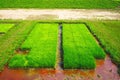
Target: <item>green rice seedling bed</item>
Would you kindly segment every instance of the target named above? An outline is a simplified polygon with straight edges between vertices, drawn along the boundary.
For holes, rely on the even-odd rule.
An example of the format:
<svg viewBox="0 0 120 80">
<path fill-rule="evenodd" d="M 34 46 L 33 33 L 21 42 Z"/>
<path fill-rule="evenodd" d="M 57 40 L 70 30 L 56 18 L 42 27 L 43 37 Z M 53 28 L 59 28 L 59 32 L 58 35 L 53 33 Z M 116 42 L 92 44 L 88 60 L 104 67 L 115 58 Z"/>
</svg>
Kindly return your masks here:
<svg viewBox="0 0 120 80">
<path fill-rule="evenodd" d="M 97 42 L 93 36 L 92 35 L 87 28 L 85 24 L 63 24 L 63 44 L 64 58 L 63 60 L 64 64 L 64 68 L 68 68 L 67 69 L 71 68 L 75 68 L 90 69 L 94 69 L 96 65 L 95 63 L 95 59 L 103 59 L 105 58 L 105 54 L 101 47 L 97 44 Z"/>
<path fill-rule="evenodd" d="M 41 23 L 38 23 L 34 28 L 27 38 L 21 46 L 21 49 L 29 49 L 30 51 L 29 53 L 25 55 L 19 54 L 17 54 L 14 56 L 12 58 L 9 62 L 9 67 L 14 68 L 24 68 L 28 67 L 33 68 L 54 68 L 56 60 L 56 54 L 57 44 L 58 30 L 58 26 L 57 24 L 43 23 L 45 24 Z"/>
<path fill-rule="evenodd" d="M 0 23 L 0 33 L 5 33 L 16 24 L 6 23 Z"/>
</svg>

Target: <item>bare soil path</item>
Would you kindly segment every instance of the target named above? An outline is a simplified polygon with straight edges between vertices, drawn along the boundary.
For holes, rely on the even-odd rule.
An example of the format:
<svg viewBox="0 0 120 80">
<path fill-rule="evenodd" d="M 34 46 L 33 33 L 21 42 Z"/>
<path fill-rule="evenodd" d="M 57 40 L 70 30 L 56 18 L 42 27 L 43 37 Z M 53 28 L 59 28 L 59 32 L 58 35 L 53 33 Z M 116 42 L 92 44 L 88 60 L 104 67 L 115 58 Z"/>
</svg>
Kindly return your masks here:
<svg viewBox="0 0 120 80">
<path fill-rule="evenodd" d="M 106 20 L 120 20 L 120 10 L 105 10 L 99 9 L 95 10 L 95 9 L 90 10 L 86 9 L 1 9 L 0 12 L 0 19 L 15 19 L 30 20 L 74 20 L 85 19 L 89 20 L 93 19 Z"/>
</svg>

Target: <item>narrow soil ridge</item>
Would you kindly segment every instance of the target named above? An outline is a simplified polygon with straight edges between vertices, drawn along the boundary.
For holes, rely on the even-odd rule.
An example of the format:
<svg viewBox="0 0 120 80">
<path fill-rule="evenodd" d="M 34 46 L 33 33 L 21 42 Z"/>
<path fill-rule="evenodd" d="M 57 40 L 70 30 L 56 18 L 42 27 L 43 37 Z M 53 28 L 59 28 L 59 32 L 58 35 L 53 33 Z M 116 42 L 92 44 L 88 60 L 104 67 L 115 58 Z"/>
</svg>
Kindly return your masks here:
<svg viewBox="0 0 120 80">
<path fill-rule="evenodd" d="M 57 57 L 56 66 L 56 70 L 60 71 L 63 70 L 63 56 L 62 43 L 62 23 L 59 23 L 59 27 L 58 36 L 58 46 L 57 50 L 58 48 L 57 53 Z"/>
<path fill-rule="evenodd" d="M 90 10 L 86 9 L 2 9 L 4 10 L 0 10 L 0 19 L 13 19 L 17 20 L 15 19 L 30 20 L 78 20 L 82 19 L 93 20 L 95 19 L 100 20 L 120 20 L 120 10 L 109 10 L 105 9 L 107 10 L 97 9 L 88 9 Z"/>
</svg>

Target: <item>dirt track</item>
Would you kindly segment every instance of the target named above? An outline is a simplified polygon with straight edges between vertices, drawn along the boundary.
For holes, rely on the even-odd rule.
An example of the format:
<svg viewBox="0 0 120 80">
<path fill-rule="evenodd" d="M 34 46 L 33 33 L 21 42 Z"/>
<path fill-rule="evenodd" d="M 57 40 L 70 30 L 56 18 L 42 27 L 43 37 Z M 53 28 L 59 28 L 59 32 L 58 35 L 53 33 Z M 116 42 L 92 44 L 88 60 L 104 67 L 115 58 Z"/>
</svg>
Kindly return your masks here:
<svg viewBox="0 0 120 80">
<path fill-rule="evenodd" d="M 7 9 L 5 10 L 0 10 L 0 19 L 15 19 L 30 20 L 44 20 L 48 19 L 53 20 L 74 20 L 85 19 L 89 20 L 93 19 L 106 20 L 120 20 L 120 11 L 110 10 L 96 10 L 92 9 L 94 10 L 78 9 L 40 9 L 42 10 L 38 9 Z"/>
</svg>

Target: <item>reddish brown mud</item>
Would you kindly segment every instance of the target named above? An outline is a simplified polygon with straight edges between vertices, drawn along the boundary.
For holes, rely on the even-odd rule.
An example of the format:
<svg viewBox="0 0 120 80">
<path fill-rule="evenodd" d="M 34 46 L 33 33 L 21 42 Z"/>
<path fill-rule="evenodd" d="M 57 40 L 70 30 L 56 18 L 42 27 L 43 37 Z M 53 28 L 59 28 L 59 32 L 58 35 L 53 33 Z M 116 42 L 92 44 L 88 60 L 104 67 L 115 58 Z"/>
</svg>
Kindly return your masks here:
<svg viewBox="0 0 120 80">
<path fill-rule="evenodd" d="M 10 69 L 7 67 L 5 67 L 4 71 L 0 72 L 0 80 L 120 80 L 120 77 L 117 72 L 117 68 L 111 61 L 109 57 L 110 56 L 106 56 L 105 60 L 97 60 L 96 63 L 97 65 L 95 70 L 59 70 L 43 69 L 25 69 L 27 70 L 23 69 Z"/>
<path fill-rule="evenodd" d="M 15 53 L 18 54 L 28 54 L 29 52 L 29 50 L 25 49 L 27 50 L 23 50 L 19 48 L 20 49 L 15 50 Z"/>
</svg>

